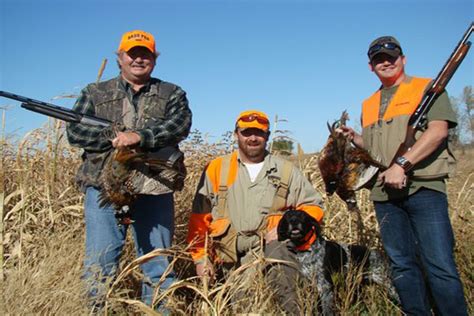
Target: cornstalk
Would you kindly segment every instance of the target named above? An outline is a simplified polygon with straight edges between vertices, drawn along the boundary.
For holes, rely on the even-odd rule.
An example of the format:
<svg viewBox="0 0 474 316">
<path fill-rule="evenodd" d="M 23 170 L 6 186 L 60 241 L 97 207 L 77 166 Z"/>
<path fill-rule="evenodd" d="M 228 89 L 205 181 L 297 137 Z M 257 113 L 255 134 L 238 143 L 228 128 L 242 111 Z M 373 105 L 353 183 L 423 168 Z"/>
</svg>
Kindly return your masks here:
<svg viewBox="0 0 474 316">
<path fill-rule="evenodd" d="M 51 198 L 51 190 L 54 182 L 53 173 L 51 169 L 52 164 L 51 161 L 54 155 L 53 150 L 54 143 L 53 145 L 51 138 L 51 126 L 54 126 L 54 120 L 48 117 L 48 124 L 46 144 L 47 144 L 46 148 L 47 152 L 46 152 L 44 160 L 45 180 L 46 188 L 45 186 L 46 194 L 46 198 L 48 206 L 49 214 L 51 222 L 52 224 L 54 221 L 54 219 Z"/>
<path fill-rule="evenodd" d="M 3 282 L 4 278 L 3 264 L 4 266 L 4 248 L 3 243 L 4 237 L 3 239 L 4 233 L 4 225 L 3 221 L 4 217 L 4 209 L 5 187 L 4 168 L 3 164 L 4 158 L 4 149 L 5 139 L 4 135 L 5 131 L 5 124 L 6 112 L 3 108 L 2 115 L 2 131 L 0 137 L 0 282 L 4 283 Z M 3 292 L 2 295 L 3 298 Z"/>
<path fill-rule="evenodd" d="M 101 80 L 102 75 L 105 69 L 107 63 L 107 59 L 105 59 L 107 58 L 103 59 L 102 63 L 99 69 L 97 78 L 96 83 L 98 84 Z"/>
<path fill-rule="evenodd" d="M 273 129 L 274 133 L 277 129 L 278 116 L 276 113 L 275 117 Z M 275 138 L 273 138 L 270 144 L 269 152 L 272 154 L 274 152 L 272 152 L 273 150 L 273 146 Z"/>
<path fill-rule="evenodd" d="M 208 259 L 208 253 L 209 255 L 208 248 L 208 244 L 209 238 L 207 234 L 206 233 L 205 243 L 204 247 L 206 256 L 205 261 L 206 259 L 204 266 L 204 274 L 206 274 L 202 277 L 203 287 L 203 292 L 206 298 L 208 298 L 209 292 L 209 282 L 210 280 L 207 273 L 208 269 L 214 267 L 209 267 L 210 263 Z M 206 302 L 207 301 L 204 301 L 201 308 L 202 308 L 201 312 L 205 315 L 209 313 L 210 307 Z"/>
</svg>

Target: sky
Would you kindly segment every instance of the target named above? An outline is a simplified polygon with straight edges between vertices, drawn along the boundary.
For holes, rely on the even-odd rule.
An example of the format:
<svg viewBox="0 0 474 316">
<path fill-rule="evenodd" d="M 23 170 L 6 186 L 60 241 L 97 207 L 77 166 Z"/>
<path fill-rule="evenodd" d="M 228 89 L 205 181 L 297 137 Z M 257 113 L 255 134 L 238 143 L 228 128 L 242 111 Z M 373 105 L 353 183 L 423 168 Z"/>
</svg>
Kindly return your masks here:
<svg viewBox="0 0 474 316">
<path fill-rule="evenodd" d="M 137 28 L 154 34 L 160 54 L 153 76 L 179 85 L 186 91 L 193 114 L 193 130 L 199 130 L 211 142 L 217 142 L 226 131 L 232 130 L 236 118 L 241 111 L 254 108 L 266 112 L 272 120 L 272 131 L 284 130 L 307 152 L 318 151 L 324 144 L 328 135 L 326 124 L 338 118 L 343 110 L 348 110 L 351 120 L 349 125 L 358 126 L 361 102 L 377 89 L 381 83 L 368 68 L 366 51 L 370 42 L 378 36 L 393 35 L 399 40 L 407 59 L 407 74 L 425 77 L 436 76 L 474 18 L 474 1 L 440 0 L 423 1 L 393 0 L 364 1 L 312 0 L 220 0 L 147 0 L 124 1 L 120 0 L 0 0 L 0 89 L 32 98 L 71 108 L 75 101 L 71 98 L 54 99 L 62 95 L 77 95 L 87 84 L 95 81 L 103 58 L 108 60 L 102 79 L 109 79 L 118 75 L 115 52 L 123 33 Z M 6 135 L 19 137 L 45 123 L 46 117 L 20 108 L 19 102 L 1 98 L 0 107 L 6 107 Z M 451 96 L 459 97 L 465 86 L 474 85 L 474 50 L 468 55 L 446 88 Z"/>
</svg>

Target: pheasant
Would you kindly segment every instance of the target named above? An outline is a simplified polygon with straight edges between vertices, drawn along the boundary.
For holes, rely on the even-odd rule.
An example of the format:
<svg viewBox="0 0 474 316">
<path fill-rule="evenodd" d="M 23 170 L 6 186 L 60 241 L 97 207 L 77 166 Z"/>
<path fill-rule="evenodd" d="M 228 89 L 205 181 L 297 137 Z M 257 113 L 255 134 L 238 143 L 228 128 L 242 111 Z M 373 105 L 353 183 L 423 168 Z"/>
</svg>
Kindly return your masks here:
<svg viewBox="0 0 474 316">
<path fill-rule="evenodd" d="M 116 211 L 115 215 L 119 224 L 129 224 L 133 222 L 131 218 L 130 206 L 135 200 L 139 192 L 133 179 L 136 175 L 135 170 L 140 166 L 146 165 L 151 170 L 161 174 L 160 181 L 166 184 L 167 180 L 171 183 L 175 179 L 167 179 L 166 174 L 170 178 L 174 178 L 181 182 L 183 181 L 186 173 L 183 162 L 183 154 L 174 147 L 165 147 L 155 152 L 144 152 L 134 148 L 126 147 L 124 148 L 117 148 L 113 150 L 106 160 L 100 177 L 101 187 L 99 198 L 99 204 L 102 208 L 107 205 L 112 205 Z M 180 189 L 178 184 L 178 190 Z"/>
<path fill-rule="evenodd" d="M 335 131 L 339 127 L 344 126 L 349 118 L 347 112 L 343 111 L 340 119 L 334 122 L 331 126 L 327 123 L 330 134 L 326 143 L 318 159 L 318 166 L 325 185 L 327 194 L 331 195 L 335 192 L 347 204 L 349 211 L 358 210 L 355 195 L 355 191 L 359 189 L 365 173 L 369 167 L 375 167 L 385 171 L 386 167 L 374 160 L 366 150 L 353 146 L 346 136 Z"/>
<path fill-rule="evenodd" d="M 136 197 L 137 192 L 130 181 L 132 161 L 136 159 L 138 155 L 133 151 L 127 148 L 123 148 L 119 149 L 114 149 L 107 158 L 100 176 L 101 188 L 99 196 L 99 205 L 103 207 L 111 204 L 116 210 L 116 217 L 119 224 L 128 224 L 132 223 L 130 215 L 130 206 Z"/>
</svg>

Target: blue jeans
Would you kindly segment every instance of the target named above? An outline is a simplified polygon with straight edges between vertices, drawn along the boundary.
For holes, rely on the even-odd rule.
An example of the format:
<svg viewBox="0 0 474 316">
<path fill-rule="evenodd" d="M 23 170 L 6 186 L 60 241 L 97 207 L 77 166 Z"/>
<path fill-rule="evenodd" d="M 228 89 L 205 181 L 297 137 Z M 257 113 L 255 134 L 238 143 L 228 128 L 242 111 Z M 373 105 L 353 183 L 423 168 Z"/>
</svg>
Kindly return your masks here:
<svg viewBox="0 0 474 316">
<path fill-rule="evenodd" d="M 83 277 L 89 285 L 89 294 L 95 305 L 100 301 L 105 293 L 105 286 L 104 282 L 107 277 L 114 276 L 117 269 L 125 241 L 128 225 L 119 226 L 116 221 L 114 209 L 110 206 L 102 208 L 98 205 L 98 197 L 99 191 L 92 187 L 86 189 L 85 204 L 86 245 Z M 145 255 L 155 249 L 170 248 L 174 231 L 174 206 L 173 193 L 160 195 L 140 195 L 130 208 L 134 222 L 131 226 L 137 256 Z M 153 291 L 169 264 L 167 257 L 159 256 L 140 265 L 145 277 L 142 284 L 142 301 L 147 304 L 152 305 Z M 167 289 L 174 280 L 175 274 L 172 272 L 165 276 L 163 282 L 159 284 L 161 289 Z"/>
<path fill-rule="evenodd" d="M 403 311 L 410 315 L 431 315 L 430 308 L 427 297 L 427 287 L 430 292 L 433 300 L 435 313 L 441 315 L 467 315 L 467 308 L 463 293 L 463 289 L 455 263 L 453 255 L 454 238 L 448 214 L 448 206 L 446 194 L 428 189 L 421 189 L 405 199 L 385 202 L 375 202 L 376 213 L 381 232 L 382 241 L 386 252 L 390 259 L 394 284 L 400 297 Z M 425 276 L 427 281 L 427 286 L 424 280 Z"/>
</svg>

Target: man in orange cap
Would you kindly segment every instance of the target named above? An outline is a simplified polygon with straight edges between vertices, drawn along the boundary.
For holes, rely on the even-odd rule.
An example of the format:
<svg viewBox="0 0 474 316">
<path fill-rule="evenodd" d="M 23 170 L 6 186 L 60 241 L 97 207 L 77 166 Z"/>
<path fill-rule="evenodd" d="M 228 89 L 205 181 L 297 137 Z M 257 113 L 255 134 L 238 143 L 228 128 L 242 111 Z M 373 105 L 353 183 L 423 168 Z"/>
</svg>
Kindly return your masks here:
<svg viewBox="0 0 474 316">
<path fill-rule="evenodd" d="M 102 206 L 99 202 L 99 193 L 103 186 L 101 175 L 107 159 L 114 150 L 129 147 L 138 148 L 143 151 L 155 151 L 168 146 L 177 147 L 180 141 L 186 138 L 190 129 L 192 116 L 185 93 L 179 86 L 151 77 L 158 56 L 153 35 L 144 31 L 134 30 L 123 35 L 117 52 L 117 62 L 121 73 L 115 78 L 102 82 L 90 84 L 83 89 L 74 107 L 75 111 L 114 121 L 117 125 L 106 128 L 72 123 L 67 125 L 68 140 L 72 145 L 84 148 L 83 163 L 77 175 L 78 183 L 85 193 L 86 250 L 84 278 L 88 281 L 90 288 L 90 295 L 95 306 L 100 306 L 105 291 L 104 279 L 115 274 L 125 241 L 128 225 L 132 227 L 138 257 L 157 249 L 170 248 L 174 229 L 174 210 L 173 191 L 183 184 L 176 179 L 162 181 L 161 173 L 145 167 L 135 171 L 133 181 L 134 192 L 138 193 L 135 201 L 129 206 L 132 224 L 118 226 L 116 220 L 116 210 L 111 206 Z M 147 304 L 151 304 L 154 286 L 163 278 L 162 288 L 168 287 L 174 280 L 173 272 L 163 276 L 169 264 L 166 257 L 157 257 L 141 265 L 145 278 L 142 289 L 142 298 Z"/>
<path fill-rule="evenodd" d="M 256 260 L 255 253 L 261 252 L 266 257 L 293 262 L 294 265 L 279 264 L 270 269 L 269 280 L 276 285 L 277 294 L 282 306 L 288 313 L 295 314 L 300 313 L 296 298 L 296 283 L 298 271 L 295 254 L 288 249 L 285 244 L 277 240 L 276 227 L 285 210 L 290 208 L 304 211 L 320 222 L 322 218 L 321 198 L 309 182 L 293 164 L 266 151 L 266 147 L 270 133 L 268 116 L 260 110 L 243 111 L 236 119 L 234 134 L 239 148 L 231 154 L 217 158 L 210 162 L 203 172 L 194 200 L 187 241 L 192 244 L 191 253 L 195 262 L 197 274 L 203 277 L 214 277 L 214 267 L 231 266 L 235 267 Z M 207 253 L 205 247 L 207 235 L 212 241 Z M 261 236 L 264 240 L 264 249 L 261 249 Z"/>
</svg>

